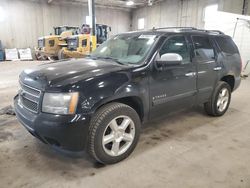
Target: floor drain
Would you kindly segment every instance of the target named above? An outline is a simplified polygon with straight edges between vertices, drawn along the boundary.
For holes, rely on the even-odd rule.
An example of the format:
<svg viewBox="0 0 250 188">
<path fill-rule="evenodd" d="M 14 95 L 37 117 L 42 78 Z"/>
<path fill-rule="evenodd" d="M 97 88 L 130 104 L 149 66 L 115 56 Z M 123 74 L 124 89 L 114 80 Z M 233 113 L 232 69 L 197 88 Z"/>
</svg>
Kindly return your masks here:
<svg viewBox="0 0 250 188">
<path fill-rule="evenodd" d="M 10 115 L 15 115 L 15 112 L 12 106 L 10 105 L 5 107 L 1 109 L 0 110 L 0 115 L 7 115 L 5 114 Z"/>
</svg>

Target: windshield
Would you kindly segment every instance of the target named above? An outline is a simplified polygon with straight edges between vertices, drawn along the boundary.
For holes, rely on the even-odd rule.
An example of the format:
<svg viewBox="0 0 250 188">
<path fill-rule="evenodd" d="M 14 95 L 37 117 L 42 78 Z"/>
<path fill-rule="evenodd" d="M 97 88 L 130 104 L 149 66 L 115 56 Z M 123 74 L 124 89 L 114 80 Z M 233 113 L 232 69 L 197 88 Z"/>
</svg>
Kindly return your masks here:
<svg viewBox="0 0 250 188">
<path fill-rule="evenodd" d="M 89 57 L 98 58 L 113 59 L 120 63 L 125 64 L 139 64 L 144 59 L 151 48 L 156 39 L 156 35 L 118 35 L 108 40 L 99 46 Z"/>
</svg>

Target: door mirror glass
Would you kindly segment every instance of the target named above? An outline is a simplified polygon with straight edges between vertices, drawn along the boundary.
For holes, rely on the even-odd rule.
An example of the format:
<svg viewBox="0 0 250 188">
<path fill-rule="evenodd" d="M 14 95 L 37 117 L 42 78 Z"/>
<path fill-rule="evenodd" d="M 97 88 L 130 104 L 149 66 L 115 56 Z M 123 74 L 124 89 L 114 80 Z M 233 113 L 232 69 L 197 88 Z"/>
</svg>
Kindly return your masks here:
<svg viewBox="0 0 250 188">
<path fill-rule="evenodd" d="M 157 59 L 157 64 L 161 66 L 162 67 L 174 65 L 179 65 L 181 64 L 183 60 L 182 56 L 176 53 L 164 53 L 166 54 L 162 54 L 160 58 Z"/>
</svg>

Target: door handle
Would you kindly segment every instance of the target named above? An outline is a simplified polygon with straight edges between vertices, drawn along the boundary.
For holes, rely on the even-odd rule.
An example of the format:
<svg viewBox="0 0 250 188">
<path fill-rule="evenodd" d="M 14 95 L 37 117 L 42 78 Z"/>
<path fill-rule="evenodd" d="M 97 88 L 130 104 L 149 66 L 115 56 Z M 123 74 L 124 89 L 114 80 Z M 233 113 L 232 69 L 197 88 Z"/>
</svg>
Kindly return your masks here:
<svg viewBox="0 0 250 188">
<path fill-rule="evenodd" d="M 194 77 L 196 74 L 196 72 L 188 72 L 190 73 L 186 73 L 185 76 L 188 77 Z"/>
<path fill-rule="evenodd" d="M 216 67 L 215 66 L 214 71 L 218 71 L 222 69 L 222 67 Z"/>
</svg>

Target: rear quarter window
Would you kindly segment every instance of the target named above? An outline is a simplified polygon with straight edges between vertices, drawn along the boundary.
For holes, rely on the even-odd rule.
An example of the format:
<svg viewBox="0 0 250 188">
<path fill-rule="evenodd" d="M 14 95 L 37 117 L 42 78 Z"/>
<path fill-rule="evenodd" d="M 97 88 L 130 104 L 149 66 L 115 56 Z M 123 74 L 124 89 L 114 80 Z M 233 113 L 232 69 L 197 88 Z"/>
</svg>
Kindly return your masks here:
<svg viewBox="0 0 250 188">
<path fill-rule="evenodd" d="M 237 47 L 231 38 L 227 37 L 228 38 L 224 37 L 216 37 L 215 39 L 219 47 L 222 52 L 230 55 L 230 54 L 232 55 L 236 53 L 240 53 L 239 52 Z"/>
</svg>

